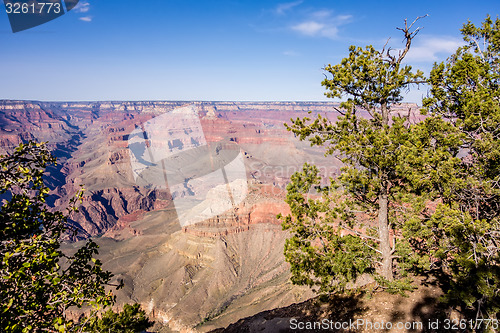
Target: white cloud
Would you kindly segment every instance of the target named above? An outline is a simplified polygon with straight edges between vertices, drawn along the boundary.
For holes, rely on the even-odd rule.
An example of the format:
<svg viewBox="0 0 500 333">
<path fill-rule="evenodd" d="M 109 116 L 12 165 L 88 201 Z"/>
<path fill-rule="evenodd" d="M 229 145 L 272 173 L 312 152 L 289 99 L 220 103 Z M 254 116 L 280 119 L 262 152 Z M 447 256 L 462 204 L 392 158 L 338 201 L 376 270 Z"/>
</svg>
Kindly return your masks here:
<svg viewBox="0 0 500 333">
<path fill-rule="evenodd" d="M 79 13 L 85 13 L 89 11 L 90 9 L 90 3 L 87 1 L 80 1 L 73 9 L 73 10 Z"/>
<path fill-rule="evenodd" d="M 347 23 L 348 22 L 352 19 L 352 15 L 338 15 L 336 18 L 337 21 L 339 22 L 343 22 Z"/>
<path fill-rule="evenodd" d="M 312 36 L 316 35 L 323 29 L 324 29 L 325 25 L 314 21 L 310 21 L 308 22 L 304 22 L 294 26 L 292 26 L 292 30 L 294 30 L 302 34 Z"/>
<path fill-rule="evenodd" d="M 276 8 L 275 11 L 276 14 L 281 15 L 286 14 L 284 13 L 299 5 L 303 3 L 303 0 L 299 0 L 299 1 L 292 2 L 279 4 Z"/>
<path fill-rule="evenodd" d="M 92 21 L 92 17 L 90 16 L 83 16 L 85 17 L 80 17 L 79 20 L 86 22 L 90 22 Z"/>
<path fill-rule="evenodd" d="M 464 45 L 463 40 L 453 37 L 442 37 L 420 36 L 415 39 L 415 45 L 412 45 L 404 61 L 423 62 L 433 62 L 441 59 L 440 55 L 448 56 L 455 52 L 457 48 Z"/>
<path fill-rule="evenodd" d="M 283 55 L 293 57 L 299 56 L 301 55 L 297 52 L 292 50 L 287 50 L 283 52 Z"/>
<path fill-rule="evenodd" d="M 321 31 L 320 34 L 322 37 L 326 37 L 332 39 L 336 39 L 338 36 L 338 28 L 335 26 L 331 26 L 333 27 L 326 28 Z"/>
<path fill-rule="evenodd" d="M 324 37 L 332 39 L 338 38 L 339 26 L 343 25 L 347 23 L 352 19 L 352 15 L 341 15 L 333 16 L 331 11 L 324 10 L 314 12 L 310 15 L 311 19 L 297 24 L 289 27 L 294 31 L 306 36 L 311 36 Z"/>
<path fill-rule="evenodd" d="M 320 10 L 311 14 L 311 18 L 312 17 L 316 19 L 323 19 L 331 17 L 332 13 L 332 11 L 330 10 Z"/>
</svg>

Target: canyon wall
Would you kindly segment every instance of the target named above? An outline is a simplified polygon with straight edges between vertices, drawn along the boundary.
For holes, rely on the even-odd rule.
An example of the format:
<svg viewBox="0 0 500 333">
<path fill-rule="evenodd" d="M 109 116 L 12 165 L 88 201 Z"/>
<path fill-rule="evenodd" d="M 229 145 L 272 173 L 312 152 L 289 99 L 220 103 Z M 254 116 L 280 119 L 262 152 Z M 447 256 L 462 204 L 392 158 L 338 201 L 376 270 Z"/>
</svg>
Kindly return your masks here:
<svg viewBox="0 0 500 333">
<path fill-rule="evenodd" d="M 289 212 L 284 200 L 290 176 L 306 162 L 317 164 L 323 177 L 338 175 L 341 166 L 336 158 L 324 157 L 324 150 L 300 141 L 282 125 L 298 117 L 314 118 L 319 114 L 335 122 L 337 102 L 193 102 L 171 101 L 133 102 L 47 102 L 2 100 L 0 104 L 0 154 L 8 152 L 20 143 L 29 140 L 46 141 L 59 163 L 47 169 L 46 180 L 51 189 L 49 204 L 61 210 L 81 188 L 85 189 L 84 200 L 70 222 L 79 232 L 77 237 L 65 245 L 66 250 L 77 248 L 85 238 L 94 237 L 100 246 L 100 255 L 105 267 L 113 272 L 116 280 L 123 279 L 126 287 L 117 292 L 118 306 L 124 302 L 139 301 L 154 319 L 176 331 L 204 331 L 226 325 L 261 311 L 307 299 L 313 294 L 308 288 L 293 286 L 289 280 L 289 266 L 284 262 L 283 245 L 288 234 L 282 231 L 276 214 Z M 161 116 L 188 105 L 198 117 L 181 126 L 167 123 L 156 124 L 155 130 L 146 130 L 158 119 L 176 119 Z M 206 218 L 196 223 L 181 223 L 181 207 L 185 211 L 202 211 Z M 394 109 L 396 114 L 418 111 L 417 105 L 404 104 Z M 169 151 L 160 162 L 153 156 L 160 148 Z M 237 157 L 241 163 L 238 171 L 227 166 Z M 161 142 L 150 136 L 165 137 Z M 234 174 L 243 169 L 243 176 Z"/>
</svg>

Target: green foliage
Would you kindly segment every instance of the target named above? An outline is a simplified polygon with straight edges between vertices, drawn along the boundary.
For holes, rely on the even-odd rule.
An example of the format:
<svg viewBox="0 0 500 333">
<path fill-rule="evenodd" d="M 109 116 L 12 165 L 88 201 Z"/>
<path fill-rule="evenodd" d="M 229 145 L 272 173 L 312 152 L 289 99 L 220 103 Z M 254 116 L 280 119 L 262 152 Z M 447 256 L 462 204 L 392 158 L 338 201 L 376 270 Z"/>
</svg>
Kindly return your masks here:
<svg viewBox="0 0 500 333">
<path fill-rule="evenodd" d="M 433 117 L 420 127 L 435 135 L 446 136 L 448 141 L 439 142 L 439 155 L 433 159 L 427 157 L 420 170 L 433 169 L 432 162 L 437 162 L 438 175 L 434 176 L 431 172 L 421 172 L 420 177 L 427 179 L 426 188 L 442 201 L 434 212 L 420 225 L 414 225 L 414 240 L 429 255 L 428 268 L 440 268 L 450 279 L 450 287 L 446 295 L 447 300 L 469 310 L 471 317 L 493 317 L 500 309 L 500 91 L 500 22 L 498 18 L 494 21 L 488 16 L 479 28 L 469 22 L 461 29 L 466 44 L 457 50 L 446 62 L 435 64 L 430 76 L 431 96 L 424 100 L 425 111 Z M 439 133 L 439 129 L 428 126 L 432 121 L 447 125 L 446 135 Z"/>
<path fill-rule="evenodd" d="M 75 205 L 82 193 L 78 194 L 72 201 L 66 213 L 50 210 L 45 203 L 49 190 L 43 183 L 42 177 L 47 164 L 56 162 L 44 144 L 30 142 L 21 145 L 10 155 L 0 157 L 0 194 L 3 200 L 0 210 L 0 254 L 1 258 L 0 271 L 0 327 L 3 332 L 39 332 L 43 331 L 58 332 L 79 331 L 84 323 L 75 322 L 66 316 L 67 311 L 83 307 L 91 307 L 93 316 L 101 309 L 114 303 L 114 296 L 105 289 L 112 277 L 111 273 L 103 270 L 101 262 L 93 257 L 97 254 L 97 244 L 90 239 L 72 255 L 67 255 L 60 250 L 60 238 L 66 230 L 65 224 L 70 213 L 76 210 Z"/>
<path fill-rule="evenodd" d="M 347 101 L 341 104 L 341 108 L 351 110 L 355 107 L 361 107 L 372 113 L 372 116 L 381 115 L 375 108 L 396 103 L 402 100 L 401 91 L 413 83 L 422 83 L 423 72 L 419 71 L 413 74 L 411 66 L 400 64 L 411 46 L 411 40 L 417 32 L 410 32 L 408 27 L 404 31 L 407 44 L 405 49 L 396 56 L 385 50 L 377 51 L 370 45 L 365 48 L 350 46 L 349 51 L 349 56 L 343 59 L 339 65 L 327 65 L 324 70 L 333 76 L 325 79 L 321 84 L 329 90 L 325 95 L 332 98 L 347 96 Z"/>
<path fill-rule="evenodd" d="M 325 146 L 327 155 L 337 155 L 345 165 L 339 178 L 331 181 L 330 189 L 320 189 L 321 196 L 308 201 L 300 198 L 310 196 L 308 184 L 320 184 L 313 167 L 306 166 L 301 174 L 297 174 L 289 186 L 287 199 L 292 213 L 283 219 L 283 227 L 292 231 L 292 236 L 284 250 L 291 265 L 294 282 L 311 285 L 319 284 L 325 292 L 333 289 L 324 288 L 325 282 L 339 281 L 341 287 L 363 272 L 373 273 L 376 281 L 389 291 L 401 291 L 410 287 L 409 272 L 435 274 L 445 290 L 445 298 L 450 304 L 459 305 L 467 318 L 496 318 L 500 308 L 500 19 L 493 20 L 488 16 L 479 28 L 469 22 L 461 29 L 466 43 L 444 63 L 435 64 L 429 79 L 431 95 L 423 100 L 426 119 L 416 124 L 409 124 L 404 117 L 389 117 L 391 104 L 400 100 L 401 89 L 422 79 L 421 73 L 412 74 L 410 67 L 401 67 L 399 61 L 409 48 L 413 34 L 403 28 L 408 46 L 397 57 L 374 50 L 371 46 L 364 49 L 351 47 L 349 56 L 338 65 L 325 67 L 333 77 L 324 81 L 329 97 L 349 97 L 341 105 L 341 116 L 334 125 L 321 116 L 313 121 L 307 118 L 292 120 L 292 126 L 286 126 L 303 140 L 309 139 L 311 144 Z M 364 108 L 370 115 L 369 120 L 357 117 L 357 108 Z M 393 265 L 389 270 L 399 278 L 392 282 L 383 267 Z M 359 247 L 335 246 L 344 243 L 363 245 L 365 250 L 359 251 Z M 353 256 L 327 251 L 352 251 Z M 388 228 L 392 237 L 384 237 L 383 228 Z M 364 266 L 357 263 L 357 255 L 364 259 Z M 325 244 L 313 240 L 320 235 Z M 387 252 L 388 241 L 394 241 Z M 352 242 L 346 235 L 361 242 Z M 342 270 L 336 263 L 343 263 Z"/>
<path fill-rule="evenodd" d="M 285 247 L 285 258 L 291 264 L 292 282 L 300 285 L 319 286 L 319 292 L 345 291 L 347 283 L 353 281 L 363 273 L 373 272 L 374 262 L 373 240 L 366 240 L 350 235 L 343 237 L 341 228 L 335 222 L 342 210 L 333 206 L 332 196 L 327 189 L 318 187 L 320 181 L 317 168 L 308 164 L 304 164 L 303 171 L 293 174 L 291 183 L 287 187 L 287 195 L 286 202 L 290 205 L 291 215 L 281 217 L 283 228 L 293 232 L 292 237 L 286 240 Z M 317 193 L 312 189 L 318 189 Z"/>
<path fill-rule="evenodd" d="M 408 193 L 406 177 L 397 171 L 407 156 L 404 148 L 411 134 L 405 116 L 391 117 L 391 107 L 402 99 L 401 92 L 413 84 L 424 83 L 422 71 L 413 72 L 411 66 L 403 66 L 402 62 L 418 29 L 411 31 L 412 25 L 404 24 L 405 48 L 397 54 L 387 50 L 377 51 L 371 45 L 364 49 L 351 46 L 347 57 L 337 65 L 329 65 L 324 69 L 332 76 L 323 81 L 328 97 L 347 97 L 338 111 L 341 115 L 334 124 L 320 115 L 313 121 L 308 118 L 292 120 L 292 125 L 284 125 L 302 140 L 308 139 L 312 145 L 325 146 L 327 155 L 337 155 L 344 164 L 341 175 L 335 180 L 331 180 L 330 188 L 320 189 L 321 198 L 304 200 L 310 187 L 319 184 L 315 168 L 305 165 L 303 172 L 293 176 L 287 190 L 287 202 L 290 206 L 291 214 L 283 218 L 283 228 L 291 230 L 293 237 L 286 242 L 285 254 L 292 267 L 292 281 L 299 284 L 318 285 L 322 291 L 342 290 L 348 282 L 353 282 L 362 273 L 374 274 L 381 285 L 391 291 L 399 291 L 410 288 L 407 281 L 393 281 L 395 276 L 399 278 L 406 276 L 412 256 L 407 256 L 409 245 L 397 242 L 404 218 L 416 212 L 409 203 L 414 196 Z M 368 119 L 358 116 L 361 107 L 370 114 Z"/>
<path fill-rule="evenodd" d="M 100 318 L 94 318 L 91 323 L 86 326 L 85 331 L 90 333 L 111 332 L 130 333 L 141 332 L 152 326 L 154 323 L 148 319 L 144 311 L 140 309 L 140 305 L 136 303 L 132 305 L 125 304 L 121 312 L 115 312 L 110 309 L 103 314 Z"/>
</svg>

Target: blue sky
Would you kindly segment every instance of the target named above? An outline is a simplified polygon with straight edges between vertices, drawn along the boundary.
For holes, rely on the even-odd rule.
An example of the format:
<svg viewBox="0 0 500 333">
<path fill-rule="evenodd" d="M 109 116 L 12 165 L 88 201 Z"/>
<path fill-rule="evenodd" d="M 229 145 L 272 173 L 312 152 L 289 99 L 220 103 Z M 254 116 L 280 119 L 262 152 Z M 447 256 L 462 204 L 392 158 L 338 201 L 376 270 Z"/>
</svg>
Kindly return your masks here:
<svg viewBox="0 0 500 333">
<path fill-rule="evenodd" d="M 499 5 L 497 1 L 367 1 L 321 1 L 317 0 L 289 1 L 206 1 L 172 0 L 130 1 L 80 0 L 79 6 L 65 15 L 43 25 L 15 34 L 11 32 L 4 6 L 0 6 L 0 40 L 2 59 L 0 63 L 0 99 L 19 99 L 56 101 L 131 100 L 227 100 L 270 101 L 274 100 L 299 101 L 308 100 L 319 101 L 326 100 L 321 82 L 325 65 L 338 63 L 347 53 L 349 45 L 363 46 L 371 44 L 380 49 L 390 36 L 392 48 L 401 47 L 402 36 L 396 27 L 401 27 L 405 18 L 411 21 L 419 15 L 430 15 L 417 23 L 423 29 L 415 39 L 412 50 L 407 59 L 412 66 L 428 72 L 434 61 L 442 61 L 462 43 L 459 30 L 468 19 L 479 25 L 487 14 L 497 17 Z M 426 89 L 410 92 L 407 101 L 419 102 Z"/>
</svg>

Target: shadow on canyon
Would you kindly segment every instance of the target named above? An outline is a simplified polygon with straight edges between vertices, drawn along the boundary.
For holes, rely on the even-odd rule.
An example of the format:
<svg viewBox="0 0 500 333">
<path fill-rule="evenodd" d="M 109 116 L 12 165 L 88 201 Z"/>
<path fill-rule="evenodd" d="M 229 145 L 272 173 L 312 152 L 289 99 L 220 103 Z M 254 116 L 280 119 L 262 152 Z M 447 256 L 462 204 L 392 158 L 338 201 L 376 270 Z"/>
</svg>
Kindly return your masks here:
<svg viewBox="0 0 500 333">
<path fill-rule="evenodd" d="M 250 317 L 241 319 L 225 328 L 221 328 L 211 331 L 211 333 L 264 332 L 275 332 L 279 333 L 292 332 L 442 332 L 445 319 L 450 318 L 450 309 L 440 301 L 441 291 L 434 282 L 430 283 L 422 281 L 416 290 L 404 296 L 380 292 L 371 293 L 364 292 L 349 296 L 337 295 L 332 295 L 328 297 L 317 297 L 285 307 L 262 312 Z M 395 328 L 398 323 L 409 326 L 402 329 Z M 385 326 L 377 328 L 375 324 L 385 323 Z M 395 327 L 387 328 L 389 323 Z M 437 321 L 439 326 L 434 325 Z M 363 324 L 359 320 L 364 320 Z M 300 327 L 298 323 L 303 323 Z"/>
</svg>

